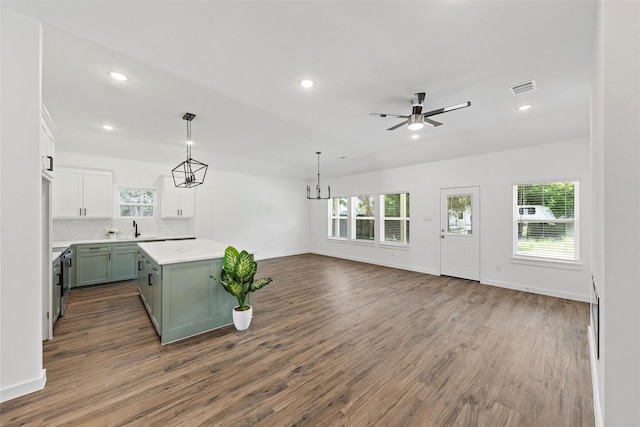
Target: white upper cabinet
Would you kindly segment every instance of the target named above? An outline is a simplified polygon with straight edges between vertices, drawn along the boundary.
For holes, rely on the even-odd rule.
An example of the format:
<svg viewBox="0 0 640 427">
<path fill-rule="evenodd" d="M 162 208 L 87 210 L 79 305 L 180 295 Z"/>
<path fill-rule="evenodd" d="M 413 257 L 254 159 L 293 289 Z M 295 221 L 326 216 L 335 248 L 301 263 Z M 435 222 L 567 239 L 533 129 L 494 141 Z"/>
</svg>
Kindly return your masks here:
<svg viewBox="0 0 640 427">
<path fill-rule="evenodd" d="M 108 171 L 89 170 L 66 168 L 56 168 L 55 173 L 55 181 L 53 187 L 53 198 L 52 209 L 54 218 L 111 218 L 113 211 L 112 199 L 113 195 L 113 173 Z"/>
<path fill-rule="evenodd" d="M 193 217 L 195 212 L 195 191 L 191 188 L 181 188 L 175 187 L 173 179 L 170 177 L 163 177 L 160 181 L 161 185 L 161 192 L 162 214 L 163 219 L 164 218 Z"/>
<path fill-rule="evenodd" d="M 42 104 L 41 118 L 40 141 L 41 167 L 42 173 L 47 179 L 52 180 L 53 178 L 55 147 L 55 139 L 57 130 L 45 106 Z"/>
</svg>

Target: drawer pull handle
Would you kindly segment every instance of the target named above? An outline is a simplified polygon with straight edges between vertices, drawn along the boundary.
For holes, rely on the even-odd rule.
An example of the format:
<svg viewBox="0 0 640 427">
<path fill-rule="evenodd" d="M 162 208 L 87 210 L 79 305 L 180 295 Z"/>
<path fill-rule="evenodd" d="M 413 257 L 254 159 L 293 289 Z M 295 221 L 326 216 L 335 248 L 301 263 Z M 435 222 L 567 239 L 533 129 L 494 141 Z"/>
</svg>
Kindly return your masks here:
<svg viewBox="0 0 640 427">
<path fill-rule="evenodd" d="M 149 286 L 152 286 L 152 274 L 148 274 L 148 282 Z"/>
</svg>

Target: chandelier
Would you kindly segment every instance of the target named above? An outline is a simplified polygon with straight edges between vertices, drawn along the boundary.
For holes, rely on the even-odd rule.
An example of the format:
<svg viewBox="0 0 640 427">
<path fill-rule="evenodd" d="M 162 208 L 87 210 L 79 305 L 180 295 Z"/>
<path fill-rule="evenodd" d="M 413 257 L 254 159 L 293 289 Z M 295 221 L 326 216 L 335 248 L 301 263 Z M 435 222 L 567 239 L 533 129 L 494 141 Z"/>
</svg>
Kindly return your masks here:
<svg viewBox="0 0 640 427">
<path fill-rule="evenodd" d="M 187 123 L 187 138 L 186 143 L 187 159 L 175 167 L 172 172 L 175 187 L 186 188 L 191 188 L 203 184 L 208 166 L 205 164 L 196 160 L 191 157 L 191 146 L 193 143 L 191 137 L 191 122 L 196 117 L 195 114 L 185 113 L 183 118 Z"/>
<path fill-rule="evenodd" d="M 317 175 L 318 179 L 316 187 L 316 195 L 315 197 L 311 197 L 311 190 L 310 186 L 307 185 L 307 198 L 311 200 L 317 200 L 330 199 L 330 186 L 328 186 L 328 196 L 324 198 L 322 196 L 321 198 L 320 179 L 320 156 L 321 152 L 315 152 L 318 156 L 318 168 Z"/>
</svg>

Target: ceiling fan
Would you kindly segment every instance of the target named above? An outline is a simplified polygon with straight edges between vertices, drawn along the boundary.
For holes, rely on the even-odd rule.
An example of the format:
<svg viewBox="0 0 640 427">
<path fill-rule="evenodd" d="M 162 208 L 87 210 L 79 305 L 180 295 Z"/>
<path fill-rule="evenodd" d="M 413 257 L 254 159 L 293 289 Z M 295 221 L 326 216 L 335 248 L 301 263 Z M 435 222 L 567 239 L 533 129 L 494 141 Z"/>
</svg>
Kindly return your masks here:
<svg viewBox="0 0 640 427">
<path fill-rule="evenodd" d="M 425 94 L 424 92 L 419 92 L 414 94 L 410 101 L 412 105 L 412 113 L 409 115 L 401 115 L 381 113 L 370 113 L 370 116 L 379 117 L 390 117 L 403 118 L 407 120 L 389 128 L 388 130 L 394 130 L 408 123 L 408 128 L 411 130 L 419 130 L 426 124 L 436 127 L 442 125 L 442 123 L 429 119 L 428 117 L 471 106 L 471 102 L 467 102 L 438 109 L 423 113 L 422 111 Z"/>
</svg>

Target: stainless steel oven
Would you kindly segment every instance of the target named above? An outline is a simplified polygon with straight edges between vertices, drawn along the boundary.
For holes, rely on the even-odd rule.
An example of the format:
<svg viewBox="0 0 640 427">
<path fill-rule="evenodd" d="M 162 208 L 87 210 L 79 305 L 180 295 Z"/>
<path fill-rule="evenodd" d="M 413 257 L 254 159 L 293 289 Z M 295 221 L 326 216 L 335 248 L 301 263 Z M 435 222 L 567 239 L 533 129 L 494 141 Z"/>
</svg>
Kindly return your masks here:
<svg viewBox="0 0 640 427">
<path fill-rule="evenodd" d="M 68 249 L 61 255 L 61 278 L 62 282 L 61 297 L 61 309 L 60 316 L 64 316 L 66 312 L 69 301 L 70 285 L 71 285 L 70 278 L 70 273 L 72 265 L 73 251 Z"/>
</svg>

